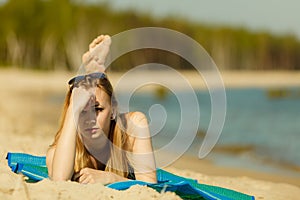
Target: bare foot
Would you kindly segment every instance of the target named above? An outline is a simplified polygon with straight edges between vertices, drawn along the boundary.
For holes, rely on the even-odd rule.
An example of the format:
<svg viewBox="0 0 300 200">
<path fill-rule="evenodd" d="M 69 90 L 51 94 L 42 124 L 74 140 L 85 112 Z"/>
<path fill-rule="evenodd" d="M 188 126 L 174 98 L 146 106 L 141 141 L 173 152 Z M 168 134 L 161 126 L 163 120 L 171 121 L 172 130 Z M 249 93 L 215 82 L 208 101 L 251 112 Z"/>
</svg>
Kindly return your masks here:
<svg viewBox="0 0 300 200">
<path fill-rule="evenodd" d="M 100 35 L 92 41 L 92 42 L 89 46 L 89 51 L 86 52 L 82 57 L 82 61 L 84 65 L 85 69 L 87 73 L 98 72 L 104 72 L 105 68 L 104 64 L 107 56 L 108 55 L 111 43 L 111 39 L 110 36 L 106 35 Z"/>
</svg>

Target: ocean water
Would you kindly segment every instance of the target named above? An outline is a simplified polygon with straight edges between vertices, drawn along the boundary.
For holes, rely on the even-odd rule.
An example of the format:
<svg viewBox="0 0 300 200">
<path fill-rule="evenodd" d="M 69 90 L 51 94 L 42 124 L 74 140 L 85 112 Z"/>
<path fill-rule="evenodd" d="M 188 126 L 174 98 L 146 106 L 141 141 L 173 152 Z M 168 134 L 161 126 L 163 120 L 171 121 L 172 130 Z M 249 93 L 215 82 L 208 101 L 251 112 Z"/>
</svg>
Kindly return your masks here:
<svg viewBox="0 0 300 200">
<path fill-rule="evenodd" d="M 239 167 L 249 167 L 256 170 L 276 171 L 277 168 L 283 168 L 290 169 L 296 166 L 299 170 L 300 163 L 300 88 L 284 88 L 272 91 L 265 89 L 250 88 L 248 89 L 226 89 L 227 109 L 225 123 L 220 137 L 217 144 L 208 158 L 213 160 L 217 163 L 224 165 L 229 165 Z M 139 110 L 146 114 L 151 124 L 151 131 L 154 149 L 158 149 L 169 143 L 176 136 L 179 126 L 183 123 L 194 123 L 195 119 L 189 118 L 181 119 L 181 104 L 177 97 L 180 95 L 190 99 L 190 94 L 183 91 L 176 91 L 176 94 L 170 91 L 166 91 L 162 93 L 152 92 L 146 92 L 141 90 L 133 94 L 130 99 L 129 106 L 130 111 Z M 198 100 L 200 113 L 200 123 L 198 127 L 198 133 L 193 142 L 185 153 L 196 157 L 211 118 L 211 107 L 210 96 L 207 91 L 196 91 L 196 95 Z M 160 115 L 167 115 L 164 117 L 152 115 L 149 111 L 154 104 L 156 108 L 165 110 Z M 120 108 L 122 105 L 122 93 L 117 95 L 121 102 Z M 185 107 L 184 109 L 190 110 L 196 107 Z M 162 126 L 161 121 L 164 121 L 163 128 Z M 187 134 L 192 134 L 187 130 Z"/>
</svg>

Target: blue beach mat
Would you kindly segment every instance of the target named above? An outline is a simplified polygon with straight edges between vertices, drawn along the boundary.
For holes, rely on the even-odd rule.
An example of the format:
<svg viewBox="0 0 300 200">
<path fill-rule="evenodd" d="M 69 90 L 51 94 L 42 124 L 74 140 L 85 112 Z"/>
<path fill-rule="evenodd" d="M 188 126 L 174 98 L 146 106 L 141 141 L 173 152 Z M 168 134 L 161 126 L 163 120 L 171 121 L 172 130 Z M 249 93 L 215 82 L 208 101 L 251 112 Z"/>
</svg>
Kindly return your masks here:
<svg viewBox="0 0 300 200">
<path fill-rule="evenodd" d="M 198 183 L 197 180 L 187 178 L 175 175 L 161 169 L 157 169 L 157 177 L 158 183 L 154 184 L 136 180 L 131 180 L 122 182 L 118 182 L 106 185 L 107 187 L 118 190 L 125 190 L 129 188 L 134 185 L 142 185 L 150 187 L 154 189 L 159 192 L 169 191 L 174 192 L 183 199 L 194 199 L 217 200 L 254 200 L 255 198 L 251 196 L 238 192 L 224 188 L 203 184 Z M 29 154 L 19 153 L 8 153 L 7 156 L 8 164 L 13 172 L 22 174 L 28 178 L 27 182 L 36 182 L 48 177 L 48 173 L 46 165 L 46 156 L 34 156 Z"/>
<path fill-rule="evenodd" d="M 30 182 L 36 182 L 48 177 L 48 171 L 46 165 L 46 157 L 44 156 L 34 156 L 29 154 L 19 153 L 7 153 L 7 155 L 6 159 L 8 160 L 8 164 L 12 171 L 19 174 L 22 174 L 28 178 L 27 181 Z"/>
</svg>

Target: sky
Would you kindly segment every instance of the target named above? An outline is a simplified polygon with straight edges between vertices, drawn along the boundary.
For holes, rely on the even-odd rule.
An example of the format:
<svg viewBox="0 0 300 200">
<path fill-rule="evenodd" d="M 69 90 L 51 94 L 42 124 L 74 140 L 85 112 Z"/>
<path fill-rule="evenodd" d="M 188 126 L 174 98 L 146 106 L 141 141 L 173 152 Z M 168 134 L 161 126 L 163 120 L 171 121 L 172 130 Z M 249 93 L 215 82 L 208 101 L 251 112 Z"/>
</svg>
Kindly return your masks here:
<svg viewBox="0 0 300 200">
<path fill-rule="evenodd" d="M 294 34 L 300 39 L 300 0 L 108 0 L 88 0 L 91 2 L 108 2 L 115 10 L 133 8 L 141 12 L 145 12 L 151 14 L 156 17 L 162 17 L 170 15 L 176 16 L 193 21 L 201 23 L 221 25 L 228 25 L 234 27 L 244 27 L 254 31 L 266 31 L 275 34 Z"/>
</svg>

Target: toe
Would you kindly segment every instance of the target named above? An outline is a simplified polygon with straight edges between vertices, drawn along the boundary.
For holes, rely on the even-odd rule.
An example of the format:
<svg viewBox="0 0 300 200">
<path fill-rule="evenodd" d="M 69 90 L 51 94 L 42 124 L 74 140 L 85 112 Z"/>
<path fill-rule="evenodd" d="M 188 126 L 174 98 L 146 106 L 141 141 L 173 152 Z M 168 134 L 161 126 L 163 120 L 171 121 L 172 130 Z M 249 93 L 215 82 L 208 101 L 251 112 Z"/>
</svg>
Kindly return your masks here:
<svg viewBox="0 0 300 200">
<path fill-rule="evenodd" d="M 104 38 L 104 35 L 101 35 L 99 36 L 93 40 L 91 44 L 89 46 L 90 51 L 92 49 L 98 44 L 102 42 Z"/>
<path fill-rule="evenodd" d="M 111 42 L 111 37 L 109 35 L 105 35 L 103 40 L 105 44 L 110 44 Z"/>
</svg>

